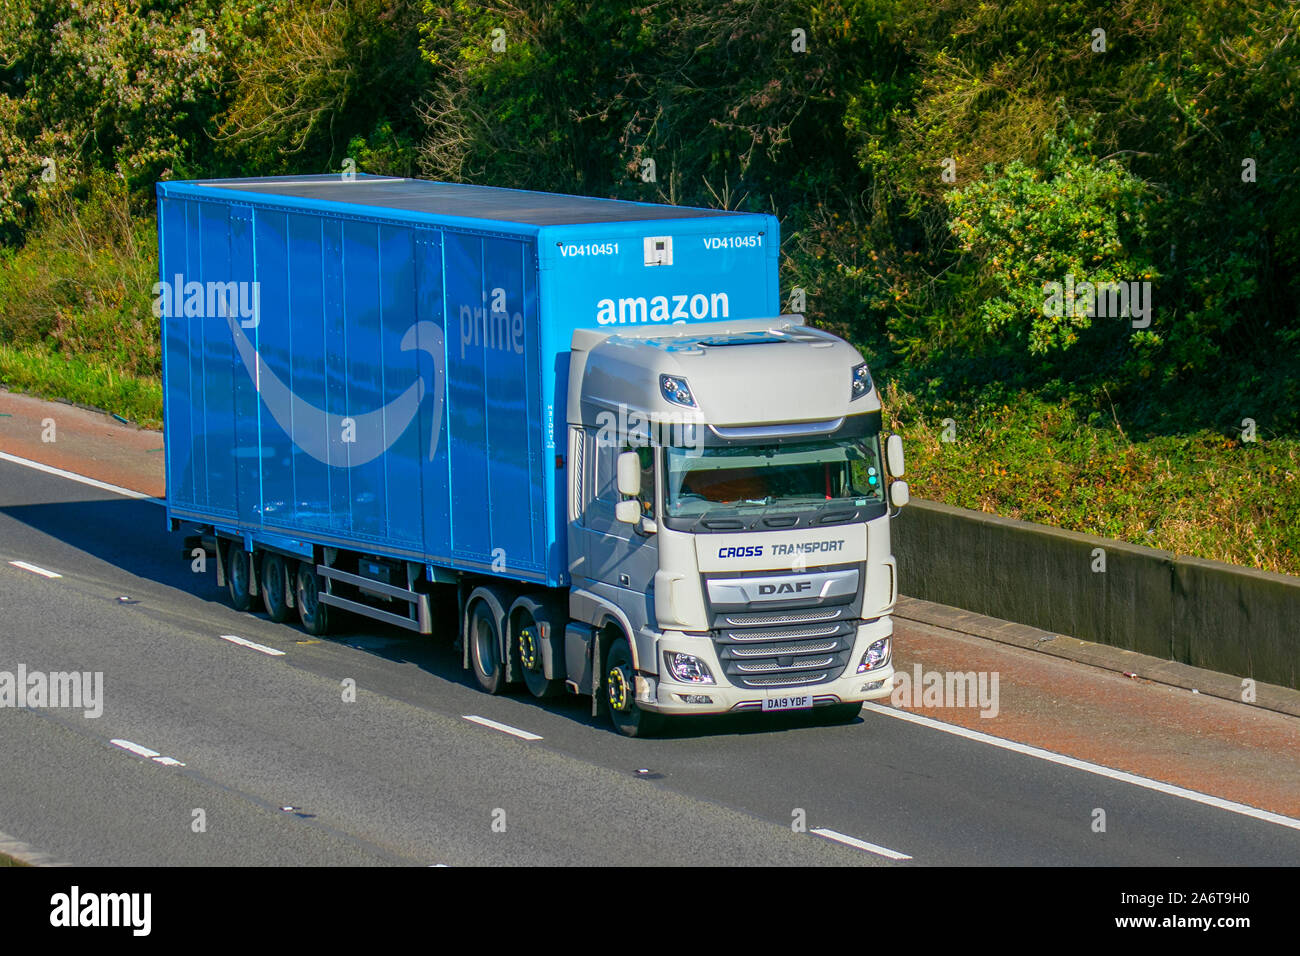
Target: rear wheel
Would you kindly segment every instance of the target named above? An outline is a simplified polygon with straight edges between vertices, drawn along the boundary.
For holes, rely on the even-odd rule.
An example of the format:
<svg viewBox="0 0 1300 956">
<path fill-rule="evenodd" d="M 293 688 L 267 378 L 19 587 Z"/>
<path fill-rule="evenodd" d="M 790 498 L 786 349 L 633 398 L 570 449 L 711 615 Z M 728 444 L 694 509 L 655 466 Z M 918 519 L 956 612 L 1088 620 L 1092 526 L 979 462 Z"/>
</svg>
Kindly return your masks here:
<svg viewBox="0 0 1300 956">
<path fill-rule="evenodd" d="M 320 636 L 328 632 L 330 621 L 330 608 L 318 599 L 322 589 L 321 579 L 310 562 L 304 561 L 299 564 L 295 578 L 295 598 L 301 626 L 309 635 Z"/>
<path fill-rule="evenodd" d="M 286 621 L 292 612 L 287 600 L 288 590 L 285 559 L 281 555 L 268 552 L 262 556 L 260 581 L 264 608 L 272 621 L 279 623 Z"/>
<path fill-rule="evenodd" d="M 252 563 L 251 554 L 243 549 L 238 543 L 231 542 L 227 547 L 226 574 L 230 599 L 235 610 L 243 612 L 252 609 L 253 599 L 251 593 Z"/>
<path fill-rule="evenodd" d="M 605 700 L 613 723 L 618 732 L 628 737 L 649 737 L 661 733 L 667 720 L 660 714 L 642 710 L 635 701 L 636 679 L 630 647 L 625 637 L 619 637 L 607 653 L 604 674 Z"/>
<path fill-rule="evenodd" d="M 540 626 L 528 610 L 518 610 L 516 614 L 514 627 L 516 650 L 525 685 L 533 696 L 542 699 L 558 696 L 563 689 L 563 681 L 545 677 L 542 655 L 542 642 Z"/>
<path fill-rule="evenodd" d="M 505 685 L 503 664 L 500 653 L 501 641 L 495 616 L 486 602 L 480 600 L 475 605 L 471 614 L 468 637 L 472 667 L 476 680 L 485 692 L 495 695 L 502 692 Z"/>
</svg>

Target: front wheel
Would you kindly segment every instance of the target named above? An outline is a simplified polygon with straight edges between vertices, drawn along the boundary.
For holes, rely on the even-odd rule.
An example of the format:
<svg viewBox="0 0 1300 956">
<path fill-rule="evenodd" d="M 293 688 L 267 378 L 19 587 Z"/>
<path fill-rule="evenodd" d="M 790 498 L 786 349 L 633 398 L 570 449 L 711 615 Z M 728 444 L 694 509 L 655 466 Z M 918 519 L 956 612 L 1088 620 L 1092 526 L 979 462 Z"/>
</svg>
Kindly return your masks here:
<svg viewBox="0 0 1300 956">
<path fill-rule="evenodd" d="M 636 677 L 629 644 L 625 638 L 619 637 L 612 645 L 606 657 L 604 680 L 606 704 L 615 728 L 624 736 L 640 738 L 650 737 L 661 733 L 667 720 L 660 714 L 643 710 L 638 706 L 635 699 Z"/>
</svg>

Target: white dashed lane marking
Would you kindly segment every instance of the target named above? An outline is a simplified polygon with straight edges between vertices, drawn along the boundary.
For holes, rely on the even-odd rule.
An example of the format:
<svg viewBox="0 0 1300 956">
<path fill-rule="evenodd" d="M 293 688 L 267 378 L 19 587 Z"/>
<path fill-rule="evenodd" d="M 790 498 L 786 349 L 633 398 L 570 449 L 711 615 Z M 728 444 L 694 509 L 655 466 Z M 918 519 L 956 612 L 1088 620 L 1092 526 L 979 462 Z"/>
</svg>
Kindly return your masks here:
<svg viewBox="0 0 1300 956">
<path fill-rule="evenodd" d="M 221 639 L 237 645 L 258 651 L 271 656 L 285 656 L 285 652 L 233 635 L 220 635 Z"/>
<path fill-rule="evenodd" d="M 163 756 L 160 752 L 124 739 L 112 739 L 110 743 L 125 750 L 165 766 L 172 766 L 185 767 L 184 763 L 168 756 Z"/>
<path fill-rule="evenodd" d="M 8 562 L 13 566 L 52 579 L 62 578 L 61 574 L 57 573 L 23 561 L 16 560 Z"/>
<path fill-rule="evenodd" d="M 815 834 L 834 841 L 868 852 L 898 861 L 914 859 L 911 856 L 888 848 L 852 837 L 827 828 L 817 828 L 810 831 Z"/>
<path fill-rule="evenodd" d="M 544 739 L 539 735 L 476 715 L 463 715 L 463 719 L 512 735 L 525 740 L 532 741 Z"/>
</svg>

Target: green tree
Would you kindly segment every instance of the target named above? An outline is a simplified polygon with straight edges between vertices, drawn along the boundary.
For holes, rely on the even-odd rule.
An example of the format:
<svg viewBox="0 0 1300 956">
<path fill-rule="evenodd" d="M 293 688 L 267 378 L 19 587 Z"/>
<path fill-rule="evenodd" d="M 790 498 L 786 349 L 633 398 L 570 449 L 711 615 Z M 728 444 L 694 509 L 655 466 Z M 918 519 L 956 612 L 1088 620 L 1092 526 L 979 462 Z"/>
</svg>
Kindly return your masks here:
<svg viewBox="0 0 1300 956">
<path fill-rule="evenodd" d="M 65 189 L 76 190 L 92 169 L 112 170 L 134 190 L 149 192 L 155 180 L 185 167 L 205 144 L 205 127 L 216 107 L 221 70 L 221 51 L 210 38 L 211 12 L 206 5 L 163 0 L 125 4 L 91 0 L 72 5 L 51 0 L 1 0 L 0 5 L 0 224 L 12 240 L 39 197 Z"/>
<path fill-rule="evenodd" d="M 1015 160 L 999 172 L 990 164 L 985 177 L 942 196 L 963 258 L 951 281 L 956 289 L 971 293 L 979 308 L 970 310 L 966 346 L 976 348 L 993 338 L 1011 342 L 1036 354 L 1072 348 L 1092 323 L 1090 301 L 1057 301 L 1049 305 L 1048 283 L 1094 284 L 1112 282 L 1151 282 L 1159 277 L 1149 255 L 1150 240 L 1146 211 L 1151 199 L 1146 185 L 1113 159 L 1099 162 L 1086 154 L 1088 130 L 1066 119 L 1061 134 L 1048 133 L 1048 152 L 1041 169 Z M 907 345 L 913 353 L 924 347 L 914 338 Z M 1126 335 L 1128 329 L 1118 326 L 1111 334 Z"/>
<path fill-rule="evenodd" d="M 218 135 L 226 162 L 265 174 L 337 170 L 345 158 L 352 158 L 363 172 L 410 174 L 414 171 L 420 131 L 420 103 L 431 82 L 432 71 L 420 54 L 419 5 L 412 0 L 277 0 L 272 11 L 263 10 L 241 23 L 242 42 L 233 60 L 230 102 L 221 117 Z"/>
</svg>

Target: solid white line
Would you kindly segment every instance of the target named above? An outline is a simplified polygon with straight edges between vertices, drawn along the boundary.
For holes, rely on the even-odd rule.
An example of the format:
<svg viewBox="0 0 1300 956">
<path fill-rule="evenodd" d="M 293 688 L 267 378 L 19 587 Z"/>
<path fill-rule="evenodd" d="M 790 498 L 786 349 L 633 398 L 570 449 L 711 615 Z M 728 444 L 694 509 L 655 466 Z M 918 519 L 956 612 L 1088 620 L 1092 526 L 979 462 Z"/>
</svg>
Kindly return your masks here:
<svg viewBox="0 0 1300 956">
<path fill-rule="evenodd" d="M 463 719 L 530 741 L 544 739 L 540 736 L 487 718 L 475 715 L 463 715 Z"/>
<path fill-rule="evenodd" d="M 13 566 L 26 570 L 51 579 L 62 578 L 61 574 L 41 568 L 23 561 L 15 561 L 8 562 Z"/>
<path fill-rule="evenodd" d="M 912 856 L 874 844 L 825 828 L 814 828 L 811 832 L 825 838 L 846 844 L 855 848 L 883 856 L 895 860 L 912 860 Z"/>
<path fill-rule="evenodd" d="M 163 504 L 163 500 L 146 494 L 41 463 L 2 452 L 0 452 L 0 459 L 9 462 L 82 483 L 89 486 L 108 491 L 131 498 Z"/>
<path fill-rule="evenodd" d="M 913 713 L 867 702 L 864 707 L 874 712 L 921 725 L 933 729 L 1104 777 L 1293 829 L 1300 830 L 1300 820 L 1233 801 L 1180 787 L 1137 775 L 958 726 L 945 723 Z"/>
<path fill-rule="evenodd" d="M 272 656 L 285 656 L 285 652 L 232 635 L 220 635 L 221 639 Z"/>
<path fill-rule="evenodd" d="M 124 739 L 112 739 L 110 743 L 136 754 L 151 759 L 162 755 L 158 752 L 143 746 Z"/>
</svg>

